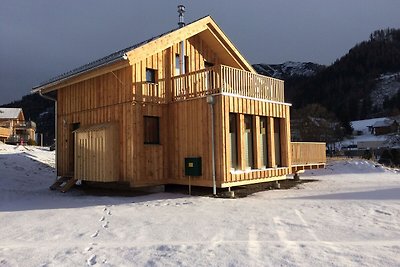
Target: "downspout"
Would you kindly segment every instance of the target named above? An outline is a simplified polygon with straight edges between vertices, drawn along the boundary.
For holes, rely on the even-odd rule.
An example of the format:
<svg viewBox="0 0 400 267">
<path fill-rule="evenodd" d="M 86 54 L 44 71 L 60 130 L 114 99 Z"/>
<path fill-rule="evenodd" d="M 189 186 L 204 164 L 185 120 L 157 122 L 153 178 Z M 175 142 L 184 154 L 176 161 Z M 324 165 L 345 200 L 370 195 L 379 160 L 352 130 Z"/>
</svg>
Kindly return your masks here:
<svg viewBox="0 0 400 267">
<path fill-rule="evenodd" d="M 58 163 L 58 158 L 57 153 L 58 155 L 58 148 L 57 150 L 58 144 L 57 146 L 58 140 L 57 132 L 58 134 L 57 127 L 57 99 L 42 94 L 42 90 L 39 90 L 39 95 L 44 98 L 53 101 L 55 104 L 55 141 L 55 163 L 56 177 L 56 181 L 58 176 L 58 171 L 57 167 Z"/>
<path fill-rule="evenodd" d="M 212 174 L 213 190 L 213 194 L 215 197 L 217 193 L 216 190 L 216 172 L 215 153 L 215 140 L 214 135 L 215 135 L 214 116 L 214 111 L 215 97 L 211 95 L 209 96 L 207 96 L 207 103 L 210 104 L 211 116 L 211 136 L 212 156 Z"/>
</svg>

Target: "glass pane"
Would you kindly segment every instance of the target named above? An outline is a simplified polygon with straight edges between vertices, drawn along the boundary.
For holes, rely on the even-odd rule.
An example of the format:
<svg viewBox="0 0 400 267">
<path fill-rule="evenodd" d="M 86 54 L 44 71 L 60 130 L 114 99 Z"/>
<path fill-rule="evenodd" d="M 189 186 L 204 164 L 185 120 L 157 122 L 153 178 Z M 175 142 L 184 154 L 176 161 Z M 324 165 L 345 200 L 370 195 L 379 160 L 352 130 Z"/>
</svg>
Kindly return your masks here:
<svg viewBox="0 0 400 267">
<path fill-rule="evenodd" d="M 245 128 L 245 133 L 244 137 L 245 147 L 245 158 L 246 166 L 244 166 L 248 169 L 253 167 L 253 133 L 252 116 L 250 115 L 246 115 L 244 116 Z"/>
<path fill-rule="evenodd" d="M 260 117 L 260 149 L 261 163 L 264 168 L 266 168 L 268 165 L 268 155 L 267 136 L 267 117 Z"/>
<path fill-rule="evenodd" d="M 277 166 L 281 166 L 281 149 L 280 130 L 280 119 L 276 118 L 274 120 L 274 130 L 275 148 L 275 156 L 276 164 Z"/>
<path fill-rule="evenodd" d="M 231 153 L 230 157 L 231 163 L 231 168 L 236 169 L 237 167 L 237 137 L 236 133 L 237 131 L 236 126 L 237 128 L 236 118 L 236 114 L 230 113 L 229 116 L 229 133 L 230 139 Z"/>
</svg>

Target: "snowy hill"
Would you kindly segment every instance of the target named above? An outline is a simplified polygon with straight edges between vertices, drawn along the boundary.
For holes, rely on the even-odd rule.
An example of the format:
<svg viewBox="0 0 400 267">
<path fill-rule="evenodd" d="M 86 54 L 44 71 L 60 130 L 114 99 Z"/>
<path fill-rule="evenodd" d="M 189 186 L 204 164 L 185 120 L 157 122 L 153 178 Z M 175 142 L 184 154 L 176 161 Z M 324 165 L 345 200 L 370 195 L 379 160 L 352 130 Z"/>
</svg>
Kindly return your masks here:
<svg viewBox="0 0 400 267">
<path fill-rule="evenodd" d="M 308 62 L 295 62 L 289 61 L 282 64 L 254 64 L 253 66 L 255 70 L 259 73 L 263 75 L 269 76 L 281 79 L 285 79 L 295 77 L 300 77 L 302 76 L 309 77 L 314 75 L 321 70 L 325 68 L 325 66 L 314 63 Z"/>
<path fill-rule="evenodd" d="M 398 266 L 400 251 L 400 176 L 397 170 L 388 169 L 365 160 L 347 160 L 330 162 L 326 169 L 306 172 L 302 179 L 318 179 L 318 181 L 300 184 L 291 189 L 260 192 L 243 199 L 223 199 L 204 197 L 193 197 L 181 194 L 163 193 L 132 197 L 87 195 L 83 191 L 73 190 L 65 194 L 48 190 L 48 186 L 55 180 L 54 170 L 50 166 L 54 164 L 54 152 L 32 147 L 23 148 L 0 144 L 0 221 L 2 228 L 0 232 L 0 266 L 227 266 Z"/>
<path fill-rule="evenodd" d="M 373 106 L 376 106 L 379 110 L 383 108 L 383 104 L 386 99 L 389 99 L 393 97 L 399 92 L 400 88 L 400 72 L 396 72 L 398 73 L 391 73 L 383 74 L 377 79 L 377 83 L 374 90 L 371 93 L 371 100 L 373 104 Z"/>
</svg>

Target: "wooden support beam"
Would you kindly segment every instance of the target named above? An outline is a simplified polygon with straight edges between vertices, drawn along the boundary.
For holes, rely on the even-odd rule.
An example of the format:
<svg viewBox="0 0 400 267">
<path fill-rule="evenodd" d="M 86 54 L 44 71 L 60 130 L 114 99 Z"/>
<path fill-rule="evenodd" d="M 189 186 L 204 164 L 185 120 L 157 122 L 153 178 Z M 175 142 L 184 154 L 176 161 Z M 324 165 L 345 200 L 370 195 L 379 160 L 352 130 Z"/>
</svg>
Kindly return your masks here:
<svg viewBox="0 0 400 267">
<path fill-rule="evenodd" d="M 290 167 L 290 154 L 291 150 L 290 139 L 290 121 L 287 117 L 283 119 L 279 119 L 280 123 L 280 130 L 281 150 L 281 154 L 282 166 L 289 167 Z"/>
<path fill-rule="evenodd" d="M 253 116 L 253 122 L 252 120 L 253 126 L 253 150 L 254 166 L 256 169 L 260 169 L 262 166 L 262 164 L 260 154 L 260 148 L 261 144 L 260 135 L 260 117 L 258 116 Z"/>
</svg>

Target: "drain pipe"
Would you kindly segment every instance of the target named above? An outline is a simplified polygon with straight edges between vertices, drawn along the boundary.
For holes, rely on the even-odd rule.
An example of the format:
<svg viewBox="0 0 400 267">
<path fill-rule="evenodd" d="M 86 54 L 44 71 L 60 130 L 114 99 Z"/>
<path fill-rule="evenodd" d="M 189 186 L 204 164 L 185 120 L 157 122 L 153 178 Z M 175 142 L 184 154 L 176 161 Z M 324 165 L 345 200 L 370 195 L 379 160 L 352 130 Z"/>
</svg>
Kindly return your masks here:
<svg viewBox="0 0 400 267">
<path fill-rule="evenodd" d="M 215 141 L 214 134 L 215 130 L 214 123 L 214 111 L 215 97 L 211 95 L 209 96 L 207 96 L 207 103 L 210 104 L 211 116 L 211 135 L 212 155 L 212 170 L 213 190 L 213 194 L 215 197 L 217 193 L 216 190 L 216 177 L 215 150 Z"/>
<path fill-rule="evenodd" d="M 58 155 L 58 148 L 57 150 L 58 144 L 57 146 L 58 141 L 57 132 L 57 99 L 53 98 L 43 94 L 41 89 L 38 92 L 40 96 L 46 99 L 53 101 L 55 105 L 55 163 L 56 177 L 56 181 L 58 176 L 57 174 L 58 174 L 57 164 L 58 166 L 58 158 L 57 153 Z"/>
</svg>

